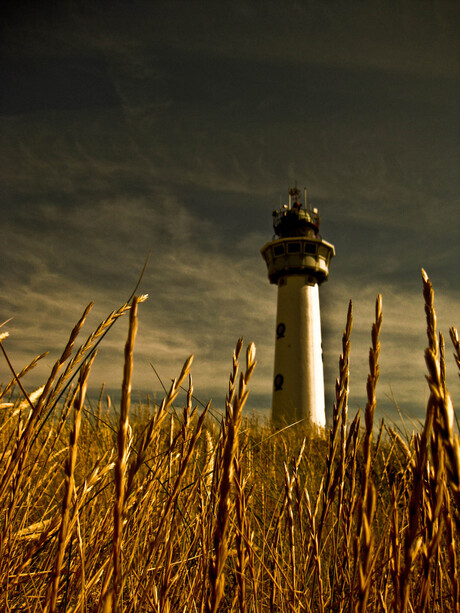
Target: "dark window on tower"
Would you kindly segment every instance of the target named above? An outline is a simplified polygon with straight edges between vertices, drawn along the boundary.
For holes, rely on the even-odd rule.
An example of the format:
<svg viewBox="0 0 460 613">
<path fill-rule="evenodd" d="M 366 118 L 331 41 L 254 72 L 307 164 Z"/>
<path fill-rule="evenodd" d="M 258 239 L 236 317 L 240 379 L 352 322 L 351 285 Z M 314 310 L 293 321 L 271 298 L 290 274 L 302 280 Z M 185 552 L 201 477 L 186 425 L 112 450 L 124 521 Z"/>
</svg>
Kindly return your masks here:
<svg viewBox="0 0 460 613">
<path fill-rule="evenodd" d="M 276 331 L 277 339 L 284 338 L 286 327 L 284 323 L 279 323 L 276 329 Z"/>
<path fill-rule="evenodd" d="M 275 391 L 281 391 L 283 387 L 284 379 L 283 375 L 279 374 L 277 374 L 274 380 L 274 385 Z"/>
<path fill-rule="evenodd" d="M 305 253 L 315 255 L 316 253 L 316 244 L 306 243 L 304 247 Z"/>
<path fill-rule="evenodd" d="M 273 247 L 273 253 L 275 257 L 279 256 L 284 255 L 285 251 L 284 249 L 284 245 L 277 245 Z"/>
<path fill-rule="evenodd" d="M 300 253 L 301 249 L 301 243 L 299 242 L 289 242 L 287 246 L 288 253 Z"/>
</svg>

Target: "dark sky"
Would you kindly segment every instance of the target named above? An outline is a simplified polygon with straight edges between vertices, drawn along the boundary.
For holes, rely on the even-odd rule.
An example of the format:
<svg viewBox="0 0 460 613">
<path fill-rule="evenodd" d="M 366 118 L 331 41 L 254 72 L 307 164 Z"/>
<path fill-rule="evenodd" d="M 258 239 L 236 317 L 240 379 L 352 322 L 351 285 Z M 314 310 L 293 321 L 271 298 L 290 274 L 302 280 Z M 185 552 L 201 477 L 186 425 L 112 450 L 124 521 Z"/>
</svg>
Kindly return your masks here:
<svg viewBox="0 0 460 613">
<path fill-rule="evenodd" d="M 2 262 L 0 316 L 11 337 L 4 343 L 17 370 L 47 348 L 52 355 L 24 381 L 30 391 L 43 381 L 87 302 L 96 301 L 86 333 L 130 295 L 148 253 L 152 252 L 140 289 L 150 297 L 141 307 L 133 387 L 145 394 L 161 390 L 149 362 L 165 381 L 177 375 L 186 356 L 195 353 L 194 379 L 197 396 L 222 406 L 234 344 L 239 336 L 256 343 L 259 360 L 248 408 L 270 407 L 276 297 L 276 288 L 269 285 L 259 248 L 272 237 L 271 213 L 293 184 L 307 187 L 311 204 L 320 208 L 323 236 L 337 248 L 328 283 L 320 287 L 327 403 L 330 412 L 348 300 L 353 299 L 355 314 L 351 368 L 351 410 L 363 404 L 374 300 L 382 292 L 384 309 L 378 417 L 394 414 L 392 396 L 406 413 L 421 417 L 427 397 L 423 356 L 426 339 L 420 269 L 425 267 L 434 285 L 440 328 L 447 338 L 450 387 L 455 402 L 460 395 L 448 338 L 448 327 L 460 324 L 459 171 L 460 5 L 457 1 L 313 2 L 68 2 L 19 2 L 11 5 L 3 17 L 0 72 Z M 121 320 L 108 337 L 94 367 L 90 385 L 120 389 L 126 321 Z M 10 379 L 5 364 L 0 366 L 0 382 Z"/>
</svg>

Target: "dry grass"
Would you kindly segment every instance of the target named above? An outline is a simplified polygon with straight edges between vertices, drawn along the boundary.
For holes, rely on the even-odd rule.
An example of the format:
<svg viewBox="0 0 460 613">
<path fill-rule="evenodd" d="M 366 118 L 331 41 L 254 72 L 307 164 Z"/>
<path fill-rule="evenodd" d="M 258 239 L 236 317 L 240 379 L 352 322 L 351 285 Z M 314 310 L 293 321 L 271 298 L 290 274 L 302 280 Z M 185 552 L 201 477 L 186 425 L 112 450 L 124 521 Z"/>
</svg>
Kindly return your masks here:
<svg viewBox="0 0 460 613">
<path fill-rule="evenodd" d="M 22 381 L 37 359 L 16 375 L 0 391 L 0 607 L 1 611 L 250 612 L 368 612 L 459 611 L 460 447 L 451 400 L 446 386 L 444 339 L 437 335 L 433 288 L 423 271 L 423 289 L 427 319 L 428 346 L 426 356 L 429 397 L 423 431 L 405 440 L 391 427 L 373 424 L 377 401 L 382 303 L 379 296 L 371 336 L 364 428 L 360 428 L 360 413 L 348 419 L 349 361 L 353 317 L 350 303 L 342 344 L 331 429 L 321 434 L 300 427 L 276 431 L 243 418 L 242 412 L 248 397 L 250 380 L 256 364 L 254 345 L 247 347 L 245 368 L 239 368 L 244 344 L 239 340 L 234 353 L 224 414 L 219 424 L 210 416 L 209 405 L 200 411 L 194 404 L 190 357 L 160 404 L 130 407 L 131 383 L 138 306 L 144 298 L 136 298 L 111 314 L 76 351 L 74 347 L 90 306 L 75 327 L 63 353 L 42 388 L 28 395 Z M 130 317 L 119 413 L 101 398 L 94 412 L 84 399 L 96 345 L 115 321 L 128 312 Z M 172 408 L 188 379 L 188 388 L 182 412 Z M 457 330 L 450 329 L 456 363 L 460 364 Z M 1 333 L 0 346 L 9 365 L 3 343 L 7 334 Z"/>
</svg>

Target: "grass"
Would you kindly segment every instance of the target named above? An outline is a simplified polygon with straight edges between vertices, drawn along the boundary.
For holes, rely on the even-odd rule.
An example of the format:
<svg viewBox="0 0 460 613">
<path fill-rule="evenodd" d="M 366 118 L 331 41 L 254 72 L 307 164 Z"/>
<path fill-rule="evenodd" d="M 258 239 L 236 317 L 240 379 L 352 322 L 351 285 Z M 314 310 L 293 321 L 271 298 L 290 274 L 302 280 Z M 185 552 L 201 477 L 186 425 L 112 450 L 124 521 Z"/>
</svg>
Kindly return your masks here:
<svg viewBox="0 0 460 613">
<path fill-rule="evenodd" d="M 369 353 L 368 399 L 363 414 L 348 415 L 350 337 L 353 317 L 350 303 L 339 361 L 332 426 L 323 433 L 300 426 L 277 431 L 242 417 L 256 363 L 254 345 L 248 345 L 242 367 L 243 343 L 239 340 L 234 353 L 224 413 L 219 424 L 210 415 L 209 405 L 199 410 L 194 404 L 190 357 L 159 405 L 129 405 L 138 307 L 146 297 L 135 298 L 110 315 L 79 348 L 74 348 L 91 305 L 86 309 L 43 387 L 28 395 L 21 381 L 41 356 L 16 375 L 0 391 L 0 610 L 5 611 L 53 611 L 263 612 L 368 612 L 459 611 L 460 445 L 451 400 L 446 386 L 444 338 L 437 334 L 433 287 L 423 272 L 428 344 L 425 355 L 430 393 L 423 430 L 404 440 L 394 428 L 374 422 L 378 383 L 382 302 L 378 297 Z M 93 411 L 85 400 L 86 386 L 97 345 L 111 325 L 124 314 L 130 314 L 119 414 L 101 399 Z M 455 359 L 460 368 L 460 347 L 456 329 L 450 331 Z M 176 406 L 182 386 L 188 389 L 180 412 Z M 2 333 L 0 343 L 5 359 L 10 364 L 3 342 L 7 333 Z"/>
</svg>

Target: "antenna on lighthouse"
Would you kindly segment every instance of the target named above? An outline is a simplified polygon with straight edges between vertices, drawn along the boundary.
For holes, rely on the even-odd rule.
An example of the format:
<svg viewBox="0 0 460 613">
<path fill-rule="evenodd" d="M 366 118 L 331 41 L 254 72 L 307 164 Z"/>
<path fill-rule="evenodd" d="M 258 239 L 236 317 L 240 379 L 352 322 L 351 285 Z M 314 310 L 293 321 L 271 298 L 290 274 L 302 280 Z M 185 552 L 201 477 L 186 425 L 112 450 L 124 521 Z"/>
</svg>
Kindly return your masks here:
<svg viewBox="0 0 460 613">
<path fill-rule="evenodd" d="M 308 210 L 307 199 L 307 190 L 305 186 L 304 188 L 304 197 L 305 205 L 305 209 Z"/>
</svg>

